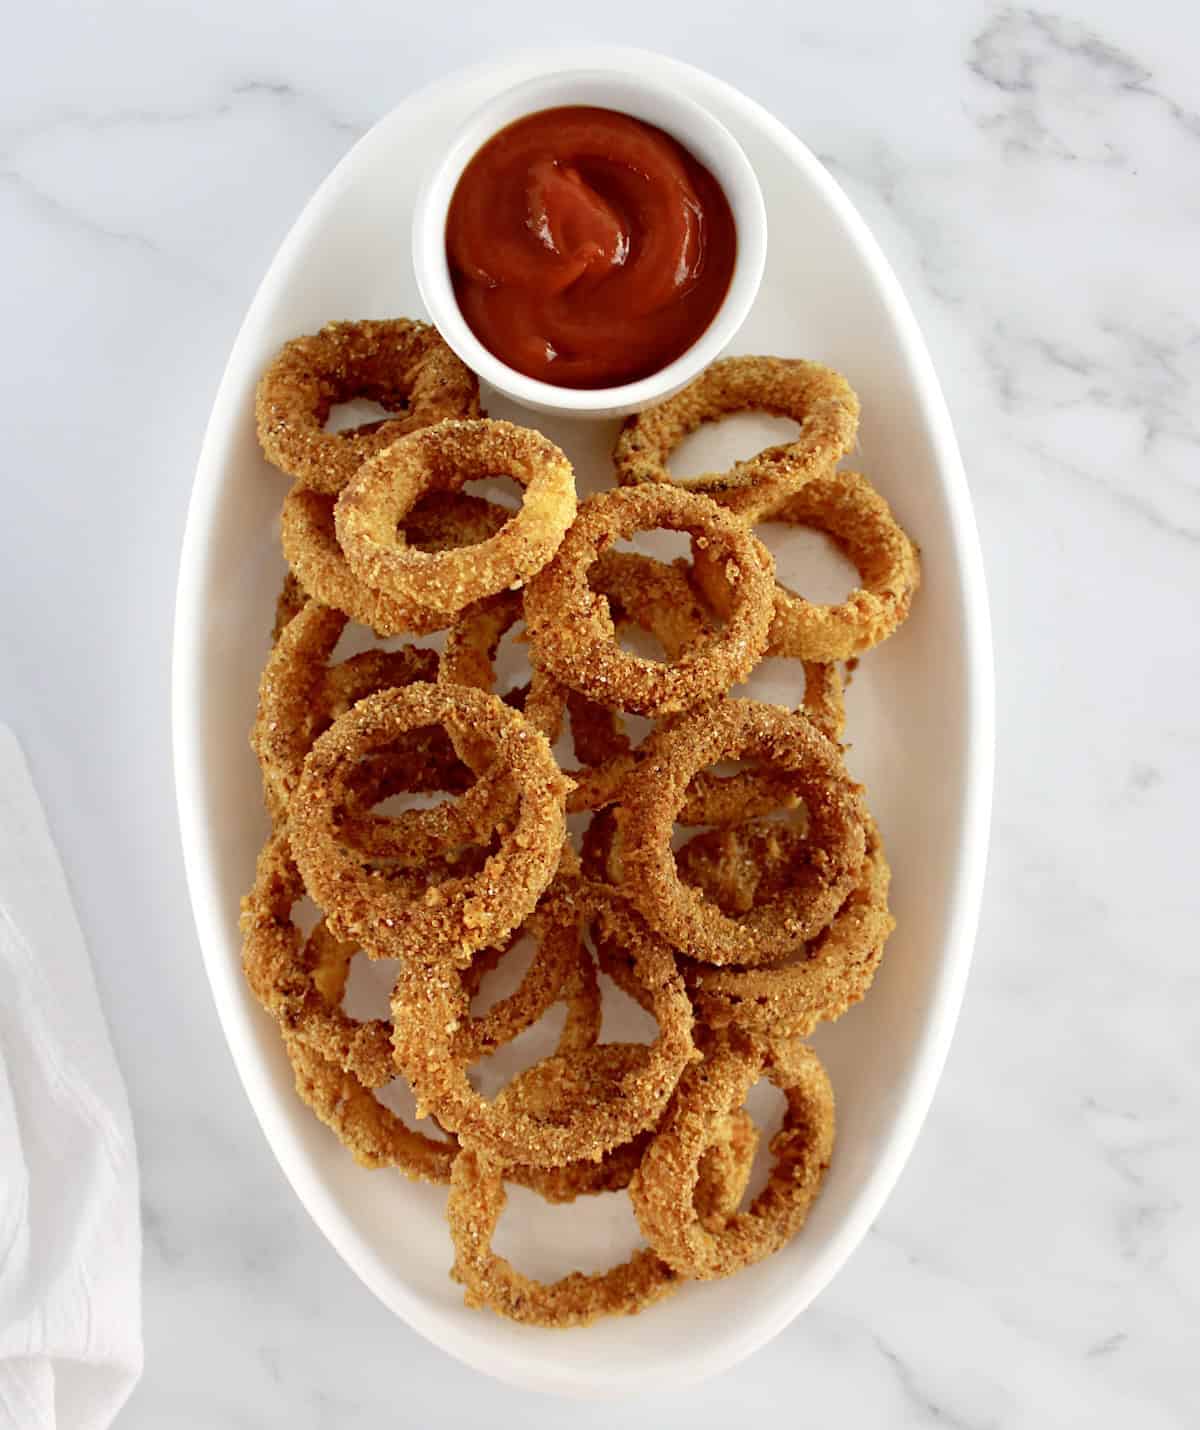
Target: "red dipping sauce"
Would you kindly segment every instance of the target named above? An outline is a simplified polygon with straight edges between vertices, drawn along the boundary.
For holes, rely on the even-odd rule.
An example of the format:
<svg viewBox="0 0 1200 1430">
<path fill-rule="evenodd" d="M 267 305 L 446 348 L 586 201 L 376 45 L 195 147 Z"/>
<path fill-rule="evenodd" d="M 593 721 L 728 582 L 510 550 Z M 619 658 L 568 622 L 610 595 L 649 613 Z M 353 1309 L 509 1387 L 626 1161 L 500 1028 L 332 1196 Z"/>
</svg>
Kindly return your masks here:
<svg viewBox="0 0 1200 1430">
<path fill-rule="evenodd" d="M 570 388 L 603 388 L 632 382 L 662 369 L 689 348 L 709 326 L 727 294 L 737 251 L 736 227 L 727 198 L 714 176 L 666 132 L 620 112 L 595 107 L 564 107 L 534 113 L 504 128 L 478 151 L 462 173 L 450 204 L 446 229 L 447 255 L 459 308 L 481 344 L 509 366 L 543 382 Z"/>
</svg>

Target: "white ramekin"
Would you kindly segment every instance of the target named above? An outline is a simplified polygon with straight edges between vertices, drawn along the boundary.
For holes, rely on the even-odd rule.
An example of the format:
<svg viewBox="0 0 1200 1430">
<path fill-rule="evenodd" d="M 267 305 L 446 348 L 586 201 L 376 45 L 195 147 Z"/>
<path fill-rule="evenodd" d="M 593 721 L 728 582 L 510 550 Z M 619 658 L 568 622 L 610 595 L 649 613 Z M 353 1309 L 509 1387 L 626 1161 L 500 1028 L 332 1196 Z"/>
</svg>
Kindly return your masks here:
<svg viewBox="0 0 1200 1430">
<path fill-rule="evenodd" d="M 412 249 L 416 281 L 428 312 L 450 347 L 490 386 L 534 411 L 597 418 L 624 416 L 662 400 L 686 385 L 729 344 L 749 313 L 760 285 L 766 257 L 767 229 L 765 207 L 758 180 L 742 148 L 725 127 L 702 106 L 649 80 L 621 71 L 595 68 L 559 72 L 532 80 L 505 91 L 473 114 L 423 183 L 413 212 Z M 445 229 L 449 205 L 462 171 L 484 143 L 503 127 L 526 115 L 566 105 L 586 105 L 618 110 L 665 130 L 694 155 L 719 181 L 729 201 L 737 231 L 737 255 L 727 295 L 707 330 L 679 357 L 651 376 L 614 387 L 587 389 L 562 388 L 524 375 L 501 361 L 482 344 L 462 317 L 455 295 L 446 254 Z"/>
</svg>

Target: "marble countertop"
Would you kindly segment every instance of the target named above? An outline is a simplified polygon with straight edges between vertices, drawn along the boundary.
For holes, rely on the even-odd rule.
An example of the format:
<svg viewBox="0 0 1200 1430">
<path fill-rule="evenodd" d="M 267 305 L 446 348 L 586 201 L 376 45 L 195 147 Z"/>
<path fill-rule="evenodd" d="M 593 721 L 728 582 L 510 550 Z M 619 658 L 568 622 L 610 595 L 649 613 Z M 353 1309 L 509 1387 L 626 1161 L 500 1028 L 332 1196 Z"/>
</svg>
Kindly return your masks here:
<svg viewBox="0 0 1200 1430">
<path fill-rule="evenodd" d="M 754 24 L 707 0 L 656 7 L 612 0 L 600 12 L 531 1 L 453 9 L 216 1 L 190 8 L 117 3 L 27 6 L 8 22 L 0 97 L 6 500 L 0 539 L 0 712 L 24 741 L 70 876 L 133 1103 L 144 1181 L 147 1374 L 119 1422 L 123 1430 L 477 1424 L 482 1413 L 534 1427 L 727 1423 L 776 1408 L 815 1424 L 900 1427 L 1193 1426 L 1200 1422 L 1194 1355 L 1200 1343 L 1200 1074 L 1193 806 L 1200 794 L 1200 282 L 1200 23 L 1177 4 L 1066 0 L 1052 12 L 980 2 L 758 7 Z M 176 834 L 168 733 L 168 673 L 175 572 L 193 463 L 224 359 L 253 290 L 299 206 L 352 141 L 410 88 L 499 48 L 535 41 L 636 41 L 714 70 L 766 104 L 814 148 L 849 192 L 891 257 L 922 321 L 959 431 L 986 554 L 997 645 L 1000 743 L 992 857 L 973 978 L 945 1077 L 915 1155 L 872 1234 L 817 1304 L 753 1360 L 698 1390 L 633 1406 L 571 1405 L 509 1391 L 448 1360 L 391 1317 L 338 1260 L 289 1191 L 252 1117 L 220 1034 L 195 942 Z"/>
</svg>

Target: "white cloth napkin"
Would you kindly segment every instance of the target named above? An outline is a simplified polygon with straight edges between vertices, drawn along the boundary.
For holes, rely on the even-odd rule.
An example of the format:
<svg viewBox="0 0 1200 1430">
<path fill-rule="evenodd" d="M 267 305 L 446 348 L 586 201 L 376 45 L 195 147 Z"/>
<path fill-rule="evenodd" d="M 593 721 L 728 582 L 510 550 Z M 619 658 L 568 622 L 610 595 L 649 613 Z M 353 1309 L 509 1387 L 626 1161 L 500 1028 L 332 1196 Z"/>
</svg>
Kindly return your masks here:
<svg viewBox="0 0 1200 1430">
<path fill-rule="evenodd" d="M 127 1099 L 99 1003 L 86 948 L 47 824 L 15 735 L 0 723 L 0 1430 L 101 1430 L 110 1425 L 135 1384 L 142 1367 L 140 1272 L 141 1250 L 136 1153 Z"/>
</svg>

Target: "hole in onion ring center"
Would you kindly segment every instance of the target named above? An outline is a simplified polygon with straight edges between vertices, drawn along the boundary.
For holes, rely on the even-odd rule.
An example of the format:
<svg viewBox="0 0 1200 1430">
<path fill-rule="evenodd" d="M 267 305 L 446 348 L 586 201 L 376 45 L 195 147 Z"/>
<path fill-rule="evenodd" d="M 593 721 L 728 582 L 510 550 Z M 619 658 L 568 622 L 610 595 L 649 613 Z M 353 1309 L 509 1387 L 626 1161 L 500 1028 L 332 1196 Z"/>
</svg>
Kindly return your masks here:
<svg viewBox="0 0 1200 1430">
<path fill-rule="evenodd" d="M 601 992 L 601 1043 L 628 1043 L 651 1044 L 659 1037 L 659 1026 L 655 1018 L 638 1004 L 636 1000 L 615 984 L 607 974 L 600 972 L 599 981 Z"/>
<path fill-rule="evenodd" d="M 334 433 L 378 423 L 401 415 L 407 410 L 407 404 L 401 404 L 398 408 L 389 409 L 377 402 L 364 398 L 356 398 L 332 406 L 324 425 L 324 431 Z"/>
<path fill-rule="evenodd" d="M 631 712 L 622 712 L 621 719 L 624 730 L 631 743 L 635 748 L 641 744 L 654 728 L 654 723 L 650 718 Z"/>
<path fill-rule="evenodd" d="M 489 501 L 512 512 L 519 510 L 523 500 L 523 488 L 515 479 L 506 475 L 495 475 L 469 481 L 460 489 L 466 494 Z"/>
<path fill-rule="evenodd" d="M 629 622 L 617 626 L 618 645 L 624 652 L 652 662 L 663 663 L 668 662 L 668 656 L 662 644 L 656 636 L 635 623 Z"/>
<path fill-rule="evenodd" d="M 390 1019 L 390 998 L 399 970 L 399 962 L 395 959 L 372 959 L 360 951 L 351 958 L 346 986 L 341 1007 L 351 1017 L 363 1022 L 375 1018 Z"/>
<path fill-rule="evenodd" d="M 550 1204 L 531 1190 L 510 1184 L 507 1188 L 508 1201 L 496 1228 L 493 1248 L 523 1274 L 540 1282 L 552 1283 L 574 1271 L 597 1275 L 628 1259 L 644 1243 L 628 1196 L 624 1191 L 578 1197 L 573 1203 Z"/>
<path fill-rule="evenodd" d="M 315 902 L 305 893 L 293 906 L 291 910 L 291 920 L 297 928 L 306 939 L 322 916 L 322 912 Z"/>
<path fill-rule="evenodd" d="M 435 788 L 421 789 L 399 788 L 369 803 L 364 797 L 353 800 L 353 813 L 357 815 L 369 814 L 378 818 L 402 822 L 405 814 L 413 811 L 433 809 L 457 803 L 460 789 L 474 783 L 471 772 L 456 762 L 445 769 L 446 783 L 439 779 Z M 399 738 L 395 744 L 376 752 L 382 758 L 393 752 L 402 759 L 408 758 L 413 761 L 417 772 L 426 776 L 437 771 L 424 769 L 426 757 L 421 750 L 421 742 L 446 733 L 441 725 L 428 725 L 415 728 Z M 452 756 L 448 741 L 443 752 Z"/>
<path fill-rule="evenodd" d="M 691 561 L 691 538 L 689 533 L 659 528 L 648 528 L 635 532 L 633 536 L 616 541 L 609 549 L 619 552 L 646 556 L 667 565 L 680 558 Z"/>
<path fill-rule="evenodd" d="M 818 604 L 841 604 L 861 583 L 857 569 L 832 538 L 814 528 L 766 520 L 755 527 L 754 532 L 775 558 L 777 569 L 787 587 L 810 602 Z"/>
<path fill-rule="evenodd" d="M 710 473 L 723 473 L 740 460 L 745 460 L 770 447 L 794 442 L 799 437 L 799 424 L 791 419 L 753 412 L 742 412 L 702 424 L 700 428 L 683 439 L 671 454 L 668 463 L 668 472 L 673 478 L 684 479 Z"/>
<path fill-rule="evenodd" d="M 407 1127 L 436 1141 L 450 1142 L 450 1138 L 432 1116 L 418 1120 L 416 1116 L 416 1101 L 412 1088 L 403 1077 L 397 1077 L 376 1091 L 374 1095 L 379 1102 L 397 1115 Z"/>
<path fill-rule="evenodd" d="M 472 1064 L 468 1071 L 468 1078 L 473 1089 L 485 1098 L 493 1099 L 520 1074 L 543 1059 L 554 1055 L 567 1018 L 567 1006 L 561 1001 L 551 1006 L 538 1020 L 504 1045 Z"/>
<path fill-rule="evenodd" d="M 369 650 L 396 651 L 408 646 L 440 649 L 444 641 L 444 631 L 419 637 L 409 633 L 381 639 L 369 628 L 349 620 L 329 658 L 329 664 L 333 665 Z"/>
<path fill-rule="evenodd" d="M 520 686 L 529 686 L 532 676 L 532 669 L 529 658 L 529 646 L 526 636 L 524 622 L 519 620 L 505 631 L 498 645 L 492 664 L 495 675 L 493 692 L 503 697 Z"/>
<path fill-rule="evenodd" d="M 420 791 L 401 791 L 386 798 L 371 807 L 370 812 L 375 815 L 388 818 L 395 818 L 410 810 L 429 809 L 455 802 L 455 797 L 442 792 Z"/>
<path fill-rule="evenodd" d="M 525 934 L 502 956 L 496 966 L 484 974 L 470 1004 L 470 1011 L 473 1017 L 479 1018 L 499 1002 L 516 991 L 529 968 L 537 951 L 537 941 Z"/>
<path fill-rule="evenodd" d="M 593 816 L 591 811 L 580 811 L 582 812 L 568 814 L 566 819 L 568 836 L 573 849 L 578 853 L 582 851 L 583 839 Z M 563 761 L 560 757 L 559 762 L 563 766 Z"/>
<path fill-rule="evenodd" d="M 770 1145 L 772 1139 L 782 1126 L 787 1104 L 783 1093 L 764 1077 L 760 1079 L 750 1091 L 744 1105 L 759 1130 L 759 1138 L 749 1178 L 738 1211 L 746 1210 L 767 1184 L 773 1160 Z"/>
<path fill-rule="evenodd" d="M 752 699 L 793 709 L 801 708 L 807 687 L 807 679 L 803 663 L 791 657 L 765 657 L 756 665 L 747 681 L 733 692 L 737 698 Z"/>
</svg>

